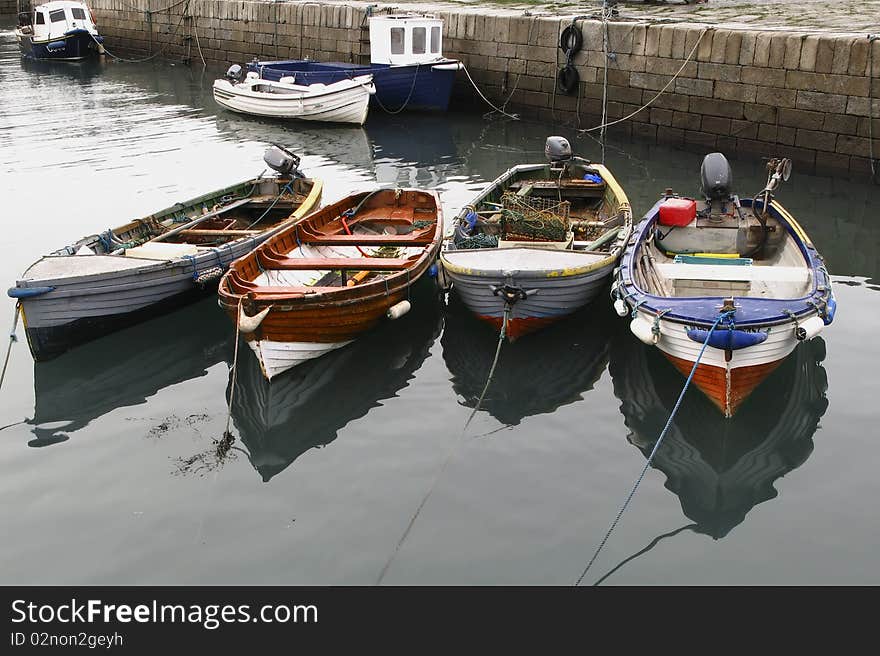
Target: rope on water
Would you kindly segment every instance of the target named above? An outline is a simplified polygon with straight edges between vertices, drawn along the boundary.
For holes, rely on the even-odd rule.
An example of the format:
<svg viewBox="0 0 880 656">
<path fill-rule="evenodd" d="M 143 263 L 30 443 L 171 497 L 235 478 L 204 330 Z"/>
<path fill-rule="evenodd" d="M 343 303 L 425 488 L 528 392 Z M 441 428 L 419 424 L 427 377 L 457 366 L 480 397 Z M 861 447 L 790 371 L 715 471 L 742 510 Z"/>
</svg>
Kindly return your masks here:
<svg viewBox="0 0 880 656">
<path fill-rule="evenodd" d="M 577 132 L 586 133 L 604 129 L 629 119 L 651 106 L 655 100 L 661 96 L 678 77 L 692 58 L 706 33 L 714 28 L 709 27 L 704 29 L 701 33 L 688 56 L 678 70 L 661 90 L 645 104 L 629 114 L 619 119 L 607 123 L 604 119 L 601 124 L 591 128 L 581 129 Z"/>
<path fill-rule="evenodd" d="M 3 381 L 4 381 L 11 352 L 12 346 L 17 341 L 16 332 L 18 320 L 20 312 L 20 303 L 16 303 L 14 310 L 14 315 L 12 327 L 9 336 L 9 342 L 3 365 L 2 372 L 0 375 L 0 388 L 2 388 Z"/>
<path fill-rule="evenodd" d="M 242 308 L 243 297 L 240 297 L 237 308 L 237 312 L 235 321 L 236 325 L 235 337 L 234 354 L 231 372 L 231 383 L 226 426 L 223 437 L 227 439 L 231 436 L 230 427 L 235 390 L 237 367 L 237 361 L 240 338 L 240 316 Z"/>
<path fill-rule="evenodd" d="M 471 421 L 480 407 L 493 378 L 496 367 L 499 360 L 500 353 L 505 337 L 510 313 L 512 305 L 506 302 L 503 316 L 501 329 L 493 361 L 484 387 L 476 403 L 463 428 L 463 433 L 467 429 Z"/>
<path fill-rule="evenodd" d="M 435 488 L 452 457 L 472 417 L 479 407 L 491 381 L 505 335 L 510 304 L 506 303 L 504 318 L 494 361 L 487 381 L 477 405 L 470 416 L 457 440 L 451 445 L 443 462 L 434 477 L 432 484 L 424 496 L 395 547 L 377 578 L 376 585 L 380 585 L 384 579 L 391 565 L 411 531 L 415 522 Z"/>
<path fill-rule="evenodd" d="M 651 452 L 639 476 L 625 501 L 592 557 L 577 580 L 575 586 L 579 585 L 595 561 L 629 504 L 648 469 L 663 439 L 667 433 L 698 367 L 700 361 L 707 347 L 712 334 L 721 321 L 733 315 L 735 311 L 724 311 L 716 318 L 708 332 L 702 347 L 672 411 Z"/>
</svg>

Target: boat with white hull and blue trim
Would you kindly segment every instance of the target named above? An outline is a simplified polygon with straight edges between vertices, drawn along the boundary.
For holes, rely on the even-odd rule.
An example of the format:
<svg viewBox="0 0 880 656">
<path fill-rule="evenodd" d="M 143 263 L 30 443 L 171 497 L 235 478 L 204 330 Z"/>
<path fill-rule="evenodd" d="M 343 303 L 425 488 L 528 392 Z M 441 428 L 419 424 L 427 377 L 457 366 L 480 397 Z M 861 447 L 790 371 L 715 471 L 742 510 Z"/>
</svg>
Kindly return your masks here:
<svg viewBox="0 0 880 656">
<path fill-rule="evenodd" d="M 376 93 L 370 97 L 370 105 L 394 113 L 404 110 L 447 111 L 457 70 L 462 68 L 461 61 L 445 58 L 442 54 L 442 19 L 414 14 L 378 16 L 369 18 L 370 50 L 370 64 L 357 64 L 345 62 L 318 62 L 307 59 L 278 61 L 253 61 L 248 64 L 248 71 L 256 72 L 265 80 L 278 81 L 282 78 L 293 78 L 296 84 L 309 85 L 318 83 L 328 85 L 343 80 L 365 75 L 372 75 Z"/>
<path fill-rule="evenodd" d="M 773 198 L 773 192 L 790 174 L 790 160 L 770 159 L 767 186 L 752 199 L 740 199 L 731 192 L 732 177 L 727 159 L 720 153 L 711 153 L 702 161 L 702 199 L 682 198 L 668 190 L 637 226 L 623 256 L 612 290 L 615 308 L 620 316 L 631 316 L 630 330 L 643 342 L 655 345 L 687 377 L 698 362 L 692 382 L 708 396 L 727 418 L 733 416 L 740 404 L 802 341 L 814 338 L 833 320 L 836 308 L 830 276 L 819 253 L 795 218 Z"/>
<path fill-rule="evenodd" d="M 15 32 L 22 56 L 29 59 L 67 61 L 76 61 L 103 54 L 103 37 L 99 35 L 94 18 L 90 10 L 84 3 L 67 0 L 54 0 L 36 7 L 32 11 L 20 12 L 18 16 L 18 25 Z"/>
</svg>

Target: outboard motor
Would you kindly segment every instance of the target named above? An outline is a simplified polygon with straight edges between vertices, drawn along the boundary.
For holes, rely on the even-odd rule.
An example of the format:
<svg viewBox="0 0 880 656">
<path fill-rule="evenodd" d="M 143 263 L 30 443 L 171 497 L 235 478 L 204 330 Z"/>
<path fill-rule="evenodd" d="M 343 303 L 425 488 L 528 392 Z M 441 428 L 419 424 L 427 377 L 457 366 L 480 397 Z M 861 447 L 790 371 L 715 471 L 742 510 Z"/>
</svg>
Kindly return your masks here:
<svg viewBox="0 0 880 656">
<path fill-rule="evenodd" d="M 297 170 L 300 163 L 300 158 L 289 150 L 277 144 L 274 144 L 264 152 L 263 160 L 268 166 L 282 175 L 291 174 L 292 177 L 303 177 Z"/>
<path fill-rule="evenodd" d="M 732 189 L 732 172 L 728 161 L 722 153 L 716 152 L 705 155 L 701 168 L 701 184 L 702 192 L 708 203 L 714 200 L 726 201 L 731 197 Z"/>
<path fill-rule="evenodd" d="M 571 146 L 568 140 L 561 136 L 551 136 L 546 139 L 545 146 L 545 156 L 552 165 L 567 161 L 572 158 L 572 151 Z"/>
<path fill-rule="evenodd" d="M 231 83 L 235 84 L 241 80 L 243 70 L 241 66 L 237 64 L 232 64 L 228 69 L 226 73 L 226 77 Z"/>
</svg>

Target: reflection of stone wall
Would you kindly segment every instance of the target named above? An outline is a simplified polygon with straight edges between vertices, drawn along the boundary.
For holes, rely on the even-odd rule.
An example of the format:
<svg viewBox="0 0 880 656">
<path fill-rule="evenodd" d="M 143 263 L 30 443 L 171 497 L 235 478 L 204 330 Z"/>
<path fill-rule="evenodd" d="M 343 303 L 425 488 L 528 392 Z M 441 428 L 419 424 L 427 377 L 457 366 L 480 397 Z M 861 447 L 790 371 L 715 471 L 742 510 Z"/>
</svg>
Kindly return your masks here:
<svg viewBox="0 0 880 656">
<path fill-rule="evenodd" d="M 778 155 L 821 169 L 852 170 L 863 174 L 869 170 L 868 97 L 873 95 L 874 135 L 880 138 L 880 41 L 874 42 L 874 90 L 869 88 L 869 43 L 865 35 L 810 34 L 805 32 L 711 29 L 701 36 L 703 26 L 622 22 L 609 24 L 610 59 L 607 74 L 608 120 L 626 116 L 647 102 L 672 79 L 700 38 L 695 54 L 669 88 L 645 111 L 611 129 L 641 138 L 761 156 Z M 255 57 L 367 62 L 369 50 L 365 18 L 366 3 L 333 4 L 215 0 L 91 0 L 109 50 L 134 49 L 141 53 L 162 51 L 162 56 L 199 61 L 198 44 L 209 63 L 241 63 Z M 579 94 L 565 95 L 556 88 L 556 74 L 566 58 L 557 46 L 561 30 L 571 23 L 571 17 L 526 16 L 512 11 L 466 8 L 433 12 L 445 19 L 444 54 L 462 59 L 485 94 L 497 104 L 510 96 L 508 110 L 539 120 L 593 127 L 601 117 L 604 71 L 602 23 L 595 20 L 580 21 L 585 47 L 572 60 L 580 75 Z M 475 107 L 474 94 L 465 76 L 460 73 L 453 106 Z M 874 156 L 880 157 L 879 139 L 875 141 Z M 144 16 L 147 9 L 153 9 L 150 23 Z"/>
</svg>

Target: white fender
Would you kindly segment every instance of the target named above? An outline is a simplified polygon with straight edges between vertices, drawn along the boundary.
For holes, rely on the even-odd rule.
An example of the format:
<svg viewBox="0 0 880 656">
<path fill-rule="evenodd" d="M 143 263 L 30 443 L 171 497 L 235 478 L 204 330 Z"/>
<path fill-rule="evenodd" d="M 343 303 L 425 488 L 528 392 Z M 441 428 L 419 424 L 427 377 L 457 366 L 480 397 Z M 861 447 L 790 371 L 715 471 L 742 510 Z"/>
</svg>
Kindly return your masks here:
<svg viewBox="0 0 880 656">
<path fill-rule="evenodd" d="M 655 345 L 659 337 L 653 334 L 652 323 L 643 317 L 639 316 L 632 320 L 630 324 L 630 328 L 633 334 L 642 342 L 649 345 Z"/>
<path fill-rule="evenodd" d="M 817 336 L 823 329 L 825 324 L 820 317 L 816 316 L 809 319 L 799 324 L 795 331 L 797 339 L 803 341 L 809 340 Z"/>
<path fill-rule="evenodd" d="M 626 302 L 621 299 L 614 300 L 613 306 L 617 314 L 621 317 L 627 316 L 629 310 Z"/>
<path fill-rule="evenodd" d="M 388 318 L 393 320 L 401 317 L 411 310 L 411 304 L 408 300 L 404 300 L 392 306 L 387 310 L 386 315 Z"/>
<path fill-rule="evenodd" d="M 272 307 L 267 307 L 252 317 L 245 314 L 243 309 L 239 308 L 238 326 L 242 333 L 251 333 L 255 332 Z"/>
</svg>

